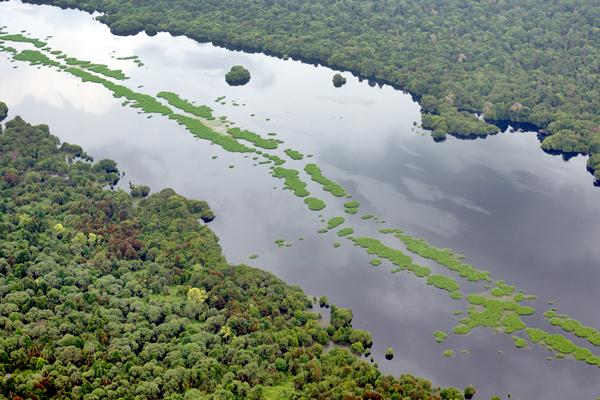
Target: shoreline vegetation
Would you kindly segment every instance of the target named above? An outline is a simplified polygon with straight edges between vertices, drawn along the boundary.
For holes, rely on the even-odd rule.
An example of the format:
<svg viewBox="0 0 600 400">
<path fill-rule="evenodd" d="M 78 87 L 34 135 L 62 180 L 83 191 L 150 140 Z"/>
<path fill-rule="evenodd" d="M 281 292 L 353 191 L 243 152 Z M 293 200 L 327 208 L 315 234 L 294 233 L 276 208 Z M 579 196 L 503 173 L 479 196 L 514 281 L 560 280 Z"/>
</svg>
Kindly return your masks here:
<svg viewBox="0 0 600 400">
<path fill-rule="evenodd" d="M 455 388 L 436 388 L 429 381 L 406 374 L 397 378 L 384 374 L 362 357 L 374 345 L 369 332 L 352 328 L 352 311 L 331 305 L 331 319 L 322 327 L 316 299 L 310 300 L 299 288 L 288 285 L 270 273 L 244 265 L 229 265 L 223 256 L 217 238 L 207 225 L 198 222 L 210 209 L 206 202 L 188 199 L 167 188 L 152 194 L 144 187 L 141 201 L 121 189 L 113 189 L 120 175 L 116 162 L 102 159 L 94 164 L 80 146 L 64 143 L 51 134 L 47 125 L 32 126 L 17 116 L 0 129 L 0 230 L 3 238 L 0 242 L 0 345 L 1 398 L 123 399 L 128 398 L 181 400 L 198 399 L 288 400 L 302 398 L 361 399 L 404 398 L 434 400 L 461 392 Z M 329 303 L 321 298 L 321 306 Z"/>
<path fill-rule="evenodd" d="M 399 247 L 390 247 L 376 238 L 354 235 L 355 227 L 341 226 L 347 221 L 343 216 L 329 220 L 328 227 L 321 229 L 320 234 L 337 228 L 337 237 L 344 237 L 378 259 L 373 266 L 388 262 L 394 265 L 390 272 L 409 271 L 429 285 L 447 292 L 451 300 L 466 301 L 467 306 L 466 315 L 453 330 L 453 334 L 464 335 L 479 327 L 491 329 L 511 335 L 525 331 L 532 343 L 539 343 L 557 352 L 557 359 L 569 356 L 592 365 L 600 366 L 600 359 L 587 348 L 578 347 L 563 335 L 551 335 L 536 327 L 528 326 L 523 319 L 536 312 L 535 308 L 522 303 L 535 301 L 535 296 L 529 295 L 502 281 L 492 281 L 489 272 L 477 269 L 463 261 L 463 257 L 447 249 L 439 249 L 422 240 L 411 236 L 398 229 L 384 228 L 378 232 L 383 235 L 391 235 L 400 241 Z M 226 127 L 226 119 L 211 120 L 212 125 L 208 125 L 207 114 L 195 115 L 194 111 L 199 107 L 171 92 L 162 92 L 162 97 L 156 97 L 133 90 L 125 86 L 76 67 L 64 65 L 55 54 L 26 49 L 21 51 L 0 43 L 0 49 L 15 60 L 27 62 L 33 65 L 54 68 L 61 72 L 68 73 L 84 81 L 100 85 L 112 92 L 115 97 L 126 99 L 121 105 L 138 109 L 142 113 L 153 114 L 174 120 L 198 138 L 217 144 L 225 151 L 235 153 L 254 153 L 263 157 L 271 164 L 268 168 L 272 177 L 284 180 L 284 187 L 303 199 L 309 210 L 318 211 L 329 205 L 324 201 L 310 195 L 307 184 L 301 177 L 301 171 L 280 167 L 285 161 L 276 155 L 262 152 L 266 149 L 276 150 L 283 141 L 276 139 L 267 139 L 255 133 L 236 128 L 216 130 L 215 126 Z M 368 219 L 373 218 L 379 223 L 385 223 L 373 214 L 367 214 L 370 218 L 352 217 L 359 212 L 360 202 L 348 199 L 349 195 L 341 185 L 325 177 L 317 164 L 306 164 L 302 172 L 319 184 L 324 192 L 328 192 L 353 222 L 366 224 Z M 482 292 L 462 293 L 460 283 L 453 277 L 432 273 L 431 267 L 415 264 L 409 252 L 430 260 L 447 269 L 449 273 L 467 281 L 484 285 Z M 171 106 L 188 115 L 179 114 L 158 99 L 168 101 Z M 526 347 L 521 339 L 515 342 L 520 349 Z M 282 247 L 287 247 L 285 240 L 281 239 Z M 15 42 L 33 44 L 20 39 Z M 238 139 L 244 140 L 248 145 L 240 143 Z M 495 287 L 485 287 L 493 282 Z"/>
<path fill-rule="evenodd" d="M 568 157 L 575 154 L 591 155 L 588 170 L 600 181 L 600 88 L 597 77 L 600 72 L 594 59 L 599 55 L 600 34 L 595 23 L 600 17 L 600 11 L 592 2 L 572 4 L 560 1 L 549 4 L 543 0 L 529 0 L 519 3 L 465 3 L 455 0 L 433 4 L 411 1 L 398 4 L 352 0 L 332 6 L 322 0 L 305 3 L 301 9 L 285 3 L 275 5 L 265 0 L 254 2 L 252 7 L 239 7 L 234 0 L 215 3 L 149 1 L 141 5 L 135 1 L 85 0 L 24 0 L 28 2 L 104 13 L 98 19 L 110 27 L 112 34 L 133 35 L 145 30 L 149 34 L 164 31 L 225 47 L 326 65 L 335 69 L 346 70 L 366 79 L 392 85 L 412 94 L 423 109 L 423 127 L 431 130 L 434 140 L 443 140 L 447 134 L 467 138 L 480 137 L 495 133 L 507 124 L 537 129 L 543 151 Z M 308 30 L 304 21 L 311 21 Z"/>
</svg>

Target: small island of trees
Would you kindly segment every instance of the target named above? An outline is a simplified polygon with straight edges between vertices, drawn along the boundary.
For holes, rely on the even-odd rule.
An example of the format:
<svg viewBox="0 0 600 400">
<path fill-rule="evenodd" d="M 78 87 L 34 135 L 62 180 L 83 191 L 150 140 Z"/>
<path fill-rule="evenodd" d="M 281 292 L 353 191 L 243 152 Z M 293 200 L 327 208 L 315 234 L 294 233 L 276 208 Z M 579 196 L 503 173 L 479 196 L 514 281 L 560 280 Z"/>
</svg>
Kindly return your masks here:
<svg viewBox="0 0 600 400">
<path fill-rule="evenodd" d="M 339 73 L 336 73 L 333 77 L 332 82 L 333 80 L 333 84 L 337 89 L 347 83 L 347 79 Z"/>
<path fill-rule="evenodd" d="M 237 65 L 232 67 L 230 71 L 225 75 L 225 79 L 227 83 L 231 86 L 237 86 L 244 85 L 249 82 L 251 77 L 250 73 L 247 69 L 239 65 Z"/>
</svg>

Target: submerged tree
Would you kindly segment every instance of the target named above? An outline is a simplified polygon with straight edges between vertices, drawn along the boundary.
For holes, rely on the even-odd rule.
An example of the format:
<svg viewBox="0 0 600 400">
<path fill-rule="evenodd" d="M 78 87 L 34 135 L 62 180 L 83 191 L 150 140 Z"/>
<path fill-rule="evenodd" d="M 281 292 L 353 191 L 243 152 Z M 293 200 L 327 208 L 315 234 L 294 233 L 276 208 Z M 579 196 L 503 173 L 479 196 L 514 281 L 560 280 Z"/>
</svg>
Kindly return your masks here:
<svg viewBox="0 0 600 400">
<path fill-rule="evenodd" d="M 225 75 L 225 79 L 228 84 L 232 86 L 237 86 L 244 85 L 249 82 L 251 77 L 250 73 L 247 69 L 240 65 L 237 65 L 232 67 L 230 71 Z"/>
<path fill-rule="evenodd" d="M 333 80 L 333 85 L 337 88 L 338 88 L 344 85 L 347 81 L 345 77 L 338 73 L 336 73 L 333 77 L 332 82 Z"/>
</svg>

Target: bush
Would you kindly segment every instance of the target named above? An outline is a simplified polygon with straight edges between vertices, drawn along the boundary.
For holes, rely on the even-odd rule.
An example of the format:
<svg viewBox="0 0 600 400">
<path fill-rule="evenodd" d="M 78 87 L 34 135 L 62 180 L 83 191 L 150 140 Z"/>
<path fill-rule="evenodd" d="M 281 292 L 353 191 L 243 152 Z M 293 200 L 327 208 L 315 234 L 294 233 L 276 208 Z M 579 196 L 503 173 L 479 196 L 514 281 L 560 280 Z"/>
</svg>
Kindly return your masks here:
<svg viewBox="0 0 600 400">
<path fill-rule="evenodd" d="M 336 73 L 333 77 L 333 79 L 332 79 L 334 87 L 338 88 L 344 85 L 347 81 L 345 77 L 338 73 Z"/>
</svg>

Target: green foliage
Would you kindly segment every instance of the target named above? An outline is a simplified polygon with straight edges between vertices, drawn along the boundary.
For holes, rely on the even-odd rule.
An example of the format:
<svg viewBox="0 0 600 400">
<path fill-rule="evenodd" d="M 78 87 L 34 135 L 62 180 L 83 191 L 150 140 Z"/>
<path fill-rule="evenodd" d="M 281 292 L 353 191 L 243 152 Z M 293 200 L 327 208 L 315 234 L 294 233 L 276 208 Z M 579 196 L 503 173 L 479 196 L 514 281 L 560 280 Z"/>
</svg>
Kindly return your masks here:
<svg viewBox="0 0 600 400">
<path fill-rule="evenodd" d="M 144 185 L 131 185 L 130 187 L 131 191 L 130 192 L 133 198 L 144 198 L 148 196 L 150 192 L 150 188 L 148 186 Z"/>
<path fill-rule="evenodd" d="M 184 198 L 168 188 L 139 201 L 122 190 L 105 190 L 107 177 L 119 171 L 115 163 L 107 159 L 94 164 L 77 159 L 74 154 L 85 154 L 74 145 L 62 146 L 45 125 L 33 126 L 16 117 L 0 134 L 0 265 L 0 369 L 2 398 L 169 399 L 249 399 L 346 398 L 351 394 L 360 398 L 403 398 L 408 392 L 414 400 L 432 400 L 437 392 L 428 381 L 405 375 L 395 378 L 385 375 L 347 350 L 330 344 L 330 334 L 317 323 L 318 315 L 307 310 L 311 303 L 298 287 L 290 287 L 269 273 L 245 266 L 228 266 L 214 234 L 197 220 L 208 208 L 205 202 Z M 370 333 L 351 328 L 352 311 L 332 306 L 331 323 L 337 337 L 358 354 L 371 346 Z"/>
<path fill-rule="evenodd" d="M 393 359 L 394 355 L 394 351 L 393 348 L 389 347 L 388 347 L 385 352 L 385 357 L 388 361 L 389 360 Z"/>
<path fill-rule="evenodd" d="M 251 76 L 249 71 L 242 66 L 238 65 L 232 67 L 229 72 L 225 76 L 225 80 L 229 85 L 234 86 L 244 85 L 250 81 Z"/>
<path fill-rule="evenodd" d="M 0 40 L 5 41 L 19 42 L 24 43 L 28 43 L 32 44 L 37 48 L 43 48 L 48 44 L 45 42 L 41 41 L 37 39 L 27 37 L 21 34 L 8 34 L 4 35 L 0 35 Z"/>
<path fill-rule="evenodd" d="M 346 84 L 347 81 L 345 77 L 338 73 L 337 73 L 333 76 L 332 80 L 334 87 L 338 88 Z"/>
<path fill-rule="evenodd" d="M 8 108 L 6 104 L 2 102 L 0 102 L 0 122 L 1 122 L 7 117 L 8 113 Z"/>
</svg>

